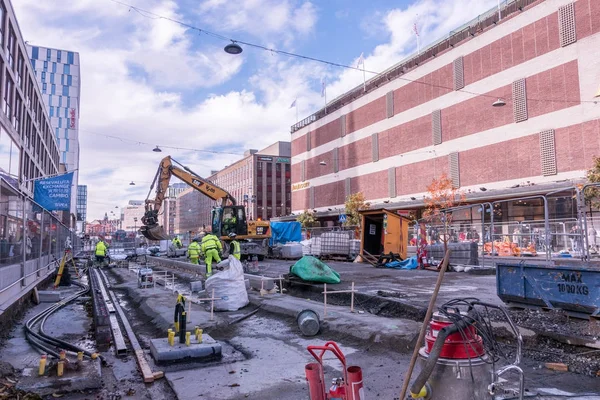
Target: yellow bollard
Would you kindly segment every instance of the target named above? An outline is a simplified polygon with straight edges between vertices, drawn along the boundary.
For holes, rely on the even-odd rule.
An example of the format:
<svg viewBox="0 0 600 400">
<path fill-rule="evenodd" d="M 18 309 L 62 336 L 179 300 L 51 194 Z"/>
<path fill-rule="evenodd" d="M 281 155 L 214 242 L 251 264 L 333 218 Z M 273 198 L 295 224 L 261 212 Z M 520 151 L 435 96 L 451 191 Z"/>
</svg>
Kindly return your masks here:
<svg viewBox="0 0 600 400">
<path fill-rule="evenodd" d="M 83 354 L 84 356 L 83 352 L 78 352 L 77 355 L 77 360 L 79 361 L 83 361 Z"/>
<path fill-rule="evenodd" d="M 198 343 L 202 343 L 202 339 L 203 329 L 199 328 L 198 330 L 198 334 L 197 339 Z"/>
<path fill-rule="evenodd" d="M 168 339 L 170 337 L 170 333 L 174 331 L 172 329 L 168 329 Z"/>
<path fill-rule="evenodd" d="M 93 353 L 91 356 L 92 359 L 96 359 L 98 357 L 98 353 Z"/>
<path fill-rule="evenodd" d="M 57 374 L 59 377 L 63 376 L 64 370 L 64 362 L 65 361 L 61 360 L 58 362 L 57 369 Z"/>
<path fill-rule="evenodd" d="M 60 358 L 60 360 L 63 360 L 63 362 L 66 358 L 66 354 L 65 350 L 61 350 L 59 354 Z"/>
<path fill-rule="evenodd" d="M 179 322 L 175 322 L 174 325 L 175 327 L 174 332 L 177 333 L 179 332 Z"/>
<path fill-rule="evenodd" d="M 169 337 L 168 338 L 168 342 L 170 346 L 174 346 L 174 341 L 175 333 L 171 331 L 171 332 L 168 333 Z"/>
<path fill-rule="evenodd" d="M 185 340 L 186 346 L 190 346 L 190 342 L 191 332 L 186 332 L 186 338 Z"/>
<path fill-rule="evenodd" d="M 43 376 L 45 374 L 45 370 L 47 359 L 47 355 L 42 355 L 40 359 L 39 366 L 39 376 Z"/>
</svg>

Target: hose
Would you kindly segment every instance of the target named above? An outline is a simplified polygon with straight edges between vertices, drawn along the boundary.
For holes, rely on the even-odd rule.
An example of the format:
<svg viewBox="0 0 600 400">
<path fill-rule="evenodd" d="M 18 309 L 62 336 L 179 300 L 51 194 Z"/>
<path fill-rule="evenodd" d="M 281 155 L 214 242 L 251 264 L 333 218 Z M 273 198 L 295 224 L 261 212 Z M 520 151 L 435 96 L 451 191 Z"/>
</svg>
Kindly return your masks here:
<svg viewBox="0 0 600 400">
<path fill-rule="evenodd" d="M 469 323 L 463 320 L 460 320 L 453 324 L 445 327 L 440 330 L 423 368 L 413 383 L 410 388 L 411 395 L 416 396 L 420 393 L 433 371 L 436 365 L 442 350 L 445 341 L 449 335 L 454 334 L 469 327 Z"/>
<path fill-rule="evenodd" d="M 89 286 L 76 282 L 73 282 L 74 285 L 81 287 L 82 289 L 60 302 L 59 302 L 44 310 L 27 321 L 24 327 L 26 338 L 31 345 L 41 351 L 55 358 L 59 358 L 59 354 L 49 346 L 61 347 L 74 352 L 81 352 L 91 358 L 92 353 L 75 345 L 49 335 L 44 330 L 44 325 L 49 316 L 88 292 Z M 33 326 L 41 321 L 38 332 L 34 331 Z M 104 357 L 100 356 L 101 360 Z"/>
</svg>

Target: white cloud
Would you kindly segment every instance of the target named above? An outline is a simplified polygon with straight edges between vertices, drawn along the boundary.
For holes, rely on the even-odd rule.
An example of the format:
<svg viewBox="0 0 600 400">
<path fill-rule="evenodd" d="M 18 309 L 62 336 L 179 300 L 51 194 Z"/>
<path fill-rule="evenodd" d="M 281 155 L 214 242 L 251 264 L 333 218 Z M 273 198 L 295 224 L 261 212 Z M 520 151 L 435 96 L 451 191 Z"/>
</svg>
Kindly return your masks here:
<svg viewBox="0 0 600 400">
<path fill-rule="evenodd" d="M 247 0 L 242 2 L 236 1 L 206 0 L 201 3 L 199 10 L 203 22 L 222 32 L 245 32 L 269 41 L 273 41 L 273 37 L 277 37 L 277 42 L 289 42 L 297 34 L 306 35 L 312 31 L 317 20 L 317 14 L 315 6 L 309 1 L 285 0 Z"/>
<path fill-rule="evenodd" d="M 331 69 L 318 63 L 281 57 L 267 52 L 255 52 L 257 69 L 250 71 L 250 78 L 236 90 L 208 95 L 203 90 L 211 90 L 240 72 L 244 56 L 232 56 L 216 50 L 222 43 L 161 19 L 150 19 L 108 1 L 77 0 L 59 13 L 50 1 L 20 0 L 14 4 L 25 39 L 40 45 L 74 50 L 80 53 L 82 75 L 80 184 L 88 184 L 88 215 L 90 219 L 101 217 L 115 205 L 124 206 L 129 199 L 145 198 L 160 159 L 169 153 L 204 176 L 238 159 L 236 155 L 212 154 L 166 149 L 160 154 L 150 151 L 154 145 L 167 145 L 185 148 L 205 149 L 217 146 L 225 151 L 241 152 L 249 148 L 262 148 L 278 140 L 289 140 L 289 126 L 295 122 L 296 112 L 288 107 L 297 96 L 300 119 L 305 117 L 323 105 L 318 82 L 329 71 L 328 99 L 362 82 L 362 73 Z M 237 31 L 254 35 L 289 50 L 298 36 L 304 38 L 313 32 L 318 12 L 312 2 L 296 0 L 249 0 L 242 2 L 211 0 L 201 3 L 202 22 L 218 28 L 217 32 Z M 380 45 L 372 49 L 356 49 L 355 58 L 364 50 L 366 68 L 381 71 L 402 59 L 415 47 L 411 32 L 414 15 L 419 14 L 423 24 L 421 31 L 424 42 L 433 41 L 488 7 L 494 0 L 423 0 L 406 9 L 383 12 L 380 20 L 387 34 Z M 135 5 L 178 19 L 193 18 L 183 14 L 174 0 L 136 0 Z M 125 143 L 93 134 L 106 134 L 126 138 Z M 137 141 L 151 143 L 147 145 L 132 144 Z M 135 186 L 128 186 L 130 180 L 137 182 Z M 145 74 L 135 74 L 140 68 Z"/>
</svg>

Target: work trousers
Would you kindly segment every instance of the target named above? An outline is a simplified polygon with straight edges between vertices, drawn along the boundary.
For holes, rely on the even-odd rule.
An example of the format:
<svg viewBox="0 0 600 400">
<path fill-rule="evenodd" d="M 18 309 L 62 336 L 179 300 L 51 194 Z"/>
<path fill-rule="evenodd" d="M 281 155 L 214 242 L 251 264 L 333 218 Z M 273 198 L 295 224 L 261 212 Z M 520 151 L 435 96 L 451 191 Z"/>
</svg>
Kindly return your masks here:
<svg viewBox="0 0 600 400">
<path fill-rule="evenodd" d="M 211 250 L 206 250 L 205 254 L 205 258 L 206 268 L 207 274 L 206 275 L 207 277 L 212 275 L 212 263 L 214 259 L 217 263 L 221 262 L 221 258 L 220 258 L 217 250 L 215 249 L 209 249 Z"/>
<path fill-rule="evenodd" d="M 193 264 L 198 265 L 199 263 L 199 258 L 197 257 L 190 257 L 190 262 Z"/>
</svg>

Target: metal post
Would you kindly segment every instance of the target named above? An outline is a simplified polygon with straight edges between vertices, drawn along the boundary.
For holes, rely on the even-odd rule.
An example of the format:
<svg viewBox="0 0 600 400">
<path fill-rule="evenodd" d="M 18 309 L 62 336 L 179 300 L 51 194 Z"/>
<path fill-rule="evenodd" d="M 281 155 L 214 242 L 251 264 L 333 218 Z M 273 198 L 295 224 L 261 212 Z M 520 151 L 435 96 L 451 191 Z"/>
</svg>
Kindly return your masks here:
<svg viewBox="0 0 600 400">
<path fill-rule="evenodd" d="M 351 312 L 354 312 L 354 282 L 352 282 L 351 287 L 352 292 L 351 293 Z"/>
<path fill-rule="evenodd" d="M 43 209 L 40 214 L 41 214 L 40 223 L 40 228 L 38 233 L 39 237 L 38 239 L 39 241 L 39 250 L 37 255 L 38 259 L 38 270 L 37 277 L 41 276 L 40 270 L 42 266 L 43 249 L 42 242 L 42 237 L 44 226 L 44 214 Z"/>
<path fill-rule="evenodd" d="M 583 236 L 581 241 L 580 241 L 584 248 L 581 251 L 581 256 L 583 260 L 590 260 L 589 251 L 589 246 L 587 232 L 587 217 L 585 211 L 585 199 L 584 194 L 586 186 L 585 185 L 581 192 L 577 187 L 577 198 L 576 196 L 578 214 L 580 221 L 584 223 L 581 225 L 578 224 L 582 230 L 581 235 Z"/>
<path fill-rule="evenodd" d="M 23 194 L 22 201 L 23 205 L 22 206 L 22 221 L 23 225 L 21 239 L 21 251 L 22 255 L 21 276 L 21 285 L 22 287 L 26 286 L 25 278 L 26 272 L 25 273 L 26 261 L 26 250 L 25 252 L 26 242 L 25 238 L 26 232 L 26 198 Z"/>
<path fill-rule="evenodd" d="M 550 239 L 549 218 L 549 213 L 548 202 L 546 196 L 541 196 L 543 200 L 544 204 L 544 210 L 545 220 L 544 219 L 545 232 L 546 260 L 548 263 L 551 259 Z"/>
</svg>

